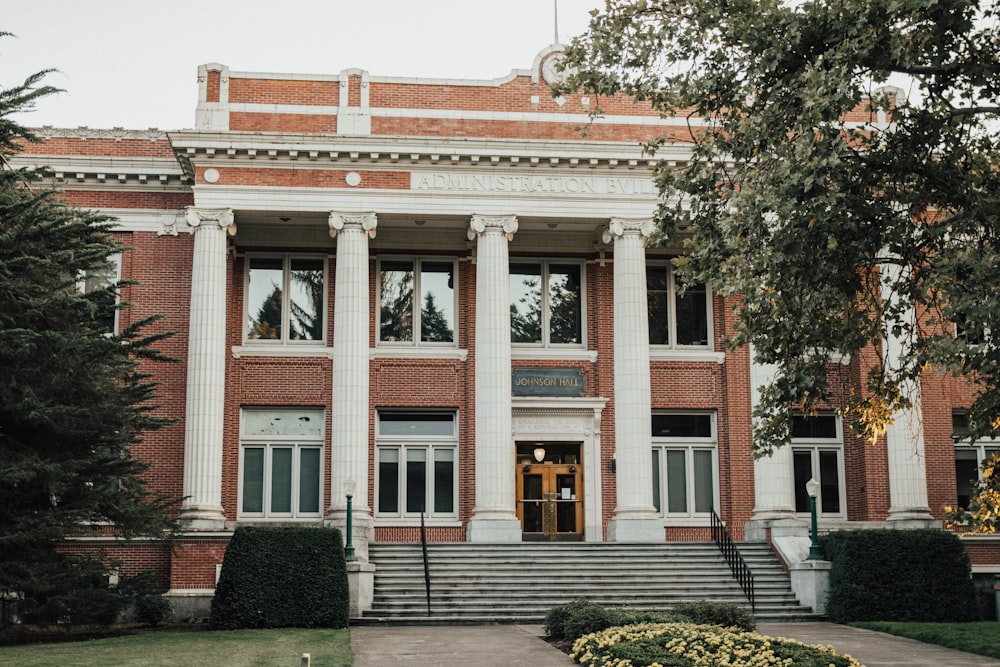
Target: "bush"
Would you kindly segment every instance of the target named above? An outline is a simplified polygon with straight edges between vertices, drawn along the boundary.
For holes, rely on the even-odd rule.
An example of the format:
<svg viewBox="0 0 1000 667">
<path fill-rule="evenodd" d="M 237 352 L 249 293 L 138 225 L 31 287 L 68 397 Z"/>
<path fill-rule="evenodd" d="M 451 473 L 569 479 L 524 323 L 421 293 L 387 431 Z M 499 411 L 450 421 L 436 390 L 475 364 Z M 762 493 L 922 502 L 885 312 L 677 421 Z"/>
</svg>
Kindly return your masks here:
<svg viewBox="0 0 1000 667">
<path fill-rule="evenodd" d="M 973 620 L 977 614 L 976 597 L 971 578 L 971 566 L 963 545 L 955 535 L 945 531 L 928 529 L 924 530 L 883 530 L 834 532 L 824 537 L 823 547 L 827 556 L 832 562 L 827 613 L 831 620 L 840 623 L 856 621 L 894 621 L 933 622 Z"/>
<path fill-rule="evenodd" d="M 228 545 L 212 605 L 211 624 L 220 629 L 297 627 L 320 627 L 341 628 L 348 627 L 349 595 L 341 533 L 336 529 L 287 527 L 238 527 Z"/>
<path fill-rule="evenodd" d="M 749 632 L 755 631 L 756 625 L 752 612 L 735 603 L 700 601 L 696 602 L 681 603 L 675 606 L 673 610 L 697 624 L 716 625 L 724 627 L 734 627 Z"/>
<path fill-rule="evenodd" d="M 583 599 L 575 599 L 569 603 L 553 607 L 547 612 L 543 622 L 543 627 L 546 635 L 550 638 L 572 640 L 585 634 L 602 630 L 611 626 L 609 611 L 597 603 Z"/>
<path fill-rule="evenodd" d="M 859 667 L 859 663 L 850 657 L 838 655 L 831 647 L 809 646 L 790 640 L 772 638 L 731 628 L 687 623 L 652 623 L 613 628 L 579 638 L 574 644 L 571 658 L 588 667 L 627 663 L 635 667 L 645 667 L 656 664 L 666 667 L 711 667 L 717 665 L 736 667 L 770 664 L 792 664 L 798 667 Z"/>
</svg>

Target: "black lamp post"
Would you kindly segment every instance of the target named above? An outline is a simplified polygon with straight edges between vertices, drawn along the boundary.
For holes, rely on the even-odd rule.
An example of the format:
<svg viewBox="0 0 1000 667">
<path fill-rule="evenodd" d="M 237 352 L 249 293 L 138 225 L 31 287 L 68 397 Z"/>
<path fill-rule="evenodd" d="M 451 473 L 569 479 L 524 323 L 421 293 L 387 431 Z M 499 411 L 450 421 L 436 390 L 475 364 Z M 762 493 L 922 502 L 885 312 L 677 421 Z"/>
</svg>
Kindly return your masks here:
<svg viewBox="0 0 1000 667">
<path fill-rule="evenodd" d="M 356 488 L 356 484 L 352 477 L 344 482 L 344 491 L 346 498 L 346 532 L 345 555 L 346 561 L 355 561 L 356 557 L 352 539 L 353 535 L 352 524 L 352 501 Z"/>
<path fill-rule="evenodd" d="M 816 501 L 820 485 L 813 476 L 806 484 L 806 490 L 809 497 L 811 520 L 811 544 L 807 560 L 821 560 L 821 555 L 818 542 L 817 510 Z"/>
</svg>

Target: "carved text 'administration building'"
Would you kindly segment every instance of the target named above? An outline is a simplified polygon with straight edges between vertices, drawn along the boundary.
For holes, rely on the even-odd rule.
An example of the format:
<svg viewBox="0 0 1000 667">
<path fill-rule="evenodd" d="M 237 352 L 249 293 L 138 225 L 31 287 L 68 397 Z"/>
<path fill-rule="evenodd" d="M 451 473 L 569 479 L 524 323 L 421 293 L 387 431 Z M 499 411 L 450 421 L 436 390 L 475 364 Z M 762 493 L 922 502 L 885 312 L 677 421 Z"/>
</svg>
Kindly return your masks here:
<svg viewBox="0 0 1000 667">
<path fill-rule="evenodd" d="M 532 67 L 495 80 L 400 79 L 350 69 L 329 76 L 238 72 L 214 63 L 200 67 L 196 129 L 171 132 L 42 128 L 44 143 L 28 146 L 19 163 L 49 165 L 70 203 L 117 217 L 116 237 L 130 250 L 115 260 L 129 307 L 120 319 L 165 314 L 161 327 L 181 331 L 162 346 L 183 363 L 158 366 L 162 412 L 177 424 L 147 436 L 135 454 L 153 464 L 148 474 L 155 487 L 186 498 L 182 512 L 188 531 L 175 549 L 155 544 L 120 545 L 109 536 L 90 537 L 136 569 L 155 568 L 169 575 L 172 595 L 210 595 L 231 530 L 240 524 L 344 524 L 347 491 L 353 487 L 354 543 L 363 562 L 371 542 L 416 541 L 422 512 L 433 541 L 514 542 L 533 539 L 638 542 L 706 539 L 713 508 L 737 538 L 763 540 L 771 529 L 805 535 L 806 480 L 818 479 L 821 529 L 853 524 L 924 525 L 943 519 L 943 506 L 962 502 L 989 446 L 956 444 L 951 434 L 971 396 L 962 383 L 928 372 L 917 408 L 898 419 L 883 442 L 873 446 L 853 436 L 834 409 L 795 423 L 793 445 L 757 463 L 751 458 L 751 408 L 770 369 L 752 363 L 749 349 L 726 350 L 722 341 L 733 329 L 733 302 L 700 285 L 678 295 L 671 262 L 679 248 L 646 248 L 657 199 L 642 141 L 687 129 L 691 119 L 666 118 L 627 100 L 600 100 L 604 115 L 590 122 L 597 100 L 579 95 L 551 98 L 553 46 L 538 55 Z M 977 537 L 966 544 L 979 570 L 1000 562 L 1000 545 Z M 846 361 L 830 370 L 843 392 L 860 385 L 858 361 Z M 666 145 L 657 157 L 682 164 L 689 146 L 680 140 Z"/>
</svg>

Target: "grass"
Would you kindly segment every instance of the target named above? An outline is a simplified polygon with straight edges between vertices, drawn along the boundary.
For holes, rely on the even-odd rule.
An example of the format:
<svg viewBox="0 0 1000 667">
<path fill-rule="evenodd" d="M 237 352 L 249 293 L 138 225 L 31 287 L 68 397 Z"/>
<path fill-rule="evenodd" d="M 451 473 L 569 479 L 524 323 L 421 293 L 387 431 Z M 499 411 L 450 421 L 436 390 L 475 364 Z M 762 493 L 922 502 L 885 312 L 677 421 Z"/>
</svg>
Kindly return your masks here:
<svg viewBox="0 0 1000 667">
<path fill-rule="evenodd" d="M 891 634 L 994 658 L 1000 658 L 1000 623 L 992 622 L 939 623 L 896 622 L 855 622 L 848 625 Z"/>
<path fill-rule="evenodd" d="M 345 629 L 273 629 L 269 630 L 146 632 L 140 634 L 87 641 L 0 647 L 0 665 L 80 667 L 117 666 L 170 667 L 184 665 L 224 665 L 231 667 L 299 666 L 303 653 L 311 653 L 311 667 L 350 667 L 352 660 L 349 631 Z"/>
</svg>

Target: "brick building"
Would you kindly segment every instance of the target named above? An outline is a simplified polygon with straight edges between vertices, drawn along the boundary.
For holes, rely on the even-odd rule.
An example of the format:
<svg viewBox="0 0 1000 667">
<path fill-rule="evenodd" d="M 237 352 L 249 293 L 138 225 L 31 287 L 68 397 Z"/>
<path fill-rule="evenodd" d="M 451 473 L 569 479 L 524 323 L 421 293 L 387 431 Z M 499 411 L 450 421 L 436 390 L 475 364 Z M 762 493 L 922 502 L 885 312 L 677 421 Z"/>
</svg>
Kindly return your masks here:
<svg viewBox="0 0 1000 667">
<path fill-rule="evenodd" d="M 922 401 L 873 446 L 853 436 L 832 406 L 817 418 L 795 421 L 793 445 L 755 463 L 751 454 L 751 407 L 770 369 L 753 364 L 749 349 L 725 350 L 723 339 L 733 328 L 732 302 L 699 285 L 678 295 L 670 261 L 680 248 L 646 248 L 657 197 L 640 141 L 687 128 L 689 119 L 665 118 L 627 100 L 600 100 L 605 116 L 589 122 L 597 100 L 577 95 L 555 99 L 548 93 L 558 46 L 538 54 L 532 67 L 495 80 L 400 79 L 352 69 L 331 75 L 240 73 L 218 63 L 201 66 L 195 129 L 172 132 L 41 128 L 44 143 L 27 147 L 19 162 L 49 165 L 69 202 L 118 217 L 117 236 L 130 250 L 116 263 L 121 277 L 137 283 L 124 289 L 122 319 L 163 313 L 162 327 L 179 331 L 162 348 L 183 363 L 158 365 L 161 413 L 179 420 L 137 447 L 155 487 L 186 498 L 181 513 L 188 531 L 174 550 L 157 544 L 123 545 L 104 535 L 85 540 L 123 556 L 128 568 L 163 570 L 177 599 L 210 597 L 228 538 L 236 524 L 293 523 L 345 525 L 346 493 L 353 493 L 354 542 L 364 563 L 371 542 L 415 541 L 423 513 L 430 541 L 513 542 L 531 539 L 636 542 L 706 540 L 713 508 L 738 540 L 805 536 L 806 480 L 818 479 L 821 530 L 853 525 L 939 526 L 945 505 L 960 502 L 990 446 L 956 444 L 950 433 L 971 398 L 964 384 L 929 372 L 921 387 Z M 987 572 L 1000 562 L 1000 541 L 975 537 L 967 543 L 977 569 Z M 862 385 L 864 360 L 851 359 L 830 368 L 843 392 Z M 683 163 L 689 148 L 681 140 L 663 147 L 658 158 Z"/>
</svg>

